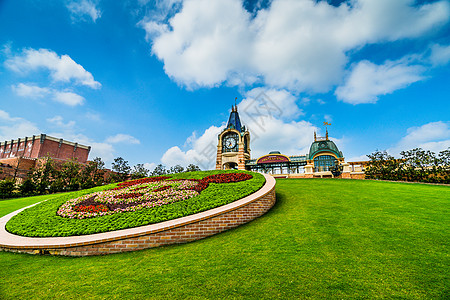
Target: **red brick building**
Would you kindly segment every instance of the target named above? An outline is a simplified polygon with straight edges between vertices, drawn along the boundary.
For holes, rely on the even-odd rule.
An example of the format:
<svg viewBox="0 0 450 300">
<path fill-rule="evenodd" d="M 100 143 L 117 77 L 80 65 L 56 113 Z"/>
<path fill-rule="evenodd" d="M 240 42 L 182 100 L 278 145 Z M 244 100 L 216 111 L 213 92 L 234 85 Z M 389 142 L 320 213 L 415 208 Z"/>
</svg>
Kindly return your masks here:
<svg viewBox="0 0 450 300">
<path fill-rule="evenodd" d="M 41 135 L 16 139 L 10 141 L 0 142 L 0 160 L 10 158 L 22 157 L 27 158 L 38 158 L 50 156 L 55 159 L 65 160 L 74 159 L 81 163 L 85 163 L 87 161 L 90 150 L 91 147 L 67 141 L 46 135 L 47 134 L 41 134 Z"/>
<path fill-rule="evenodd" d="M 56 161 L 62 162 L 73 159 L 82 164 L 86 163 L 91 147 L 68 141 L 43 134 L 2 142 L 0 142 L 0 171 L 2 171 L 0 178 L 12 177 L 11 174 L 14 173 L 14 177 L 25 178 L 27 171 L 39 164 L 43 158 L 50 157 Z"/>
</svg>

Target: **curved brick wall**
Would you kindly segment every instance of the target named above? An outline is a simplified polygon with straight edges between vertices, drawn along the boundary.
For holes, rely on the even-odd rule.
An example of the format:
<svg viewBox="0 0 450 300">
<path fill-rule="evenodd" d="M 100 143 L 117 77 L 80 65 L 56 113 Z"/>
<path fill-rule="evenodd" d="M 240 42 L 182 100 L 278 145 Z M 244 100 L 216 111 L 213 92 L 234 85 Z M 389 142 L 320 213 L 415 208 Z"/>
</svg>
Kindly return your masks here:
<svg viewBox="0 0 450 300">
<path fill-rule="evenodd" d="M 258 191 L 244 198 L 234 202 L 217 208 L 193 215 L 160 223 L 116 231 L 83 236 L 44 238 L 33 238 L 17 236 L 6 232 L 5 227 L 6 222 L 14 215 L 19 213 L 22 209 L 0 218 L 0 249 L 8 251 L 38 254 L 49 254 L 75 256 L 97 255 L 139 250 L 171 244 L 184 243 L 204 238 L 244 224 L 264 214 L 275 204 L 275 179 L 269 175 L 264 175 L 266 179 L 265 185 Z"/>
</svg>

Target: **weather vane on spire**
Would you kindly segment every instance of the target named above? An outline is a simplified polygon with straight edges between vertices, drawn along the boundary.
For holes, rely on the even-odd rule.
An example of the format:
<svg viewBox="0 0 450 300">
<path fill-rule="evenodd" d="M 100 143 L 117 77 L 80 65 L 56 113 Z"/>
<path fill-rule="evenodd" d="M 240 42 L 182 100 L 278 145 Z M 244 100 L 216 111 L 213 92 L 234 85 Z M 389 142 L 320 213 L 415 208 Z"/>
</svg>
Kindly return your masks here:
<svg viewBox="0 0 450 300">
<path fill-rule="evenodd" d="M 323 122 L 323 125 L 326 126 L 326 140 L 328 140 L 328 133 L 327 126 L 331 126 L 331 123 L 325 122 Z"/>
</svg>

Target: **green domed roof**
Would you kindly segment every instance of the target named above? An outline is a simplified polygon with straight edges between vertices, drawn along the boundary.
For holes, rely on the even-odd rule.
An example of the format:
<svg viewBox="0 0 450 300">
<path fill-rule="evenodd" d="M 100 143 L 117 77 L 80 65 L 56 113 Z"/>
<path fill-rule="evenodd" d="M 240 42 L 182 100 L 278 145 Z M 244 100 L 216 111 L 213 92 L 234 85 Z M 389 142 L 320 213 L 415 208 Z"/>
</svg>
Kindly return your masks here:
<svg viewBox="0 0 450 300">
<path fill-rule="evenodd" d="M 313 142 L 310 148 L 309 154 L 308 156 L 310 160 L 317 154 L 321 152 L 330 152 L 334 153 L 337 157 L 337 158 L 341 158 L 343 157 L 342 153 L 337 147 L 333 141 L 329 140 L 319 140 Z"/>
</svg>

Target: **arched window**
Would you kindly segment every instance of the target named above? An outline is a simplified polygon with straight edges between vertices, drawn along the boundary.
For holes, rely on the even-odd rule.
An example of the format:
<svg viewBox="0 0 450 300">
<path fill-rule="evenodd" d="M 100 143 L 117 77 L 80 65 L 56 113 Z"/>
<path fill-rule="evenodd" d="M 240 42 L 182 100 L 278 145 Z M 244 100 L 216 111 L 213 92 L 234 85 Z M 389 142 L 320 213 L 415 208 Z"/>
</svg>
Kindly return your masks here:
<svg viewBox="0 0 450 300">
<path fill-rule="evenodd" d="M 249 138 L 248 136 L 244 136 L 244 150 L 246 153 L 250 153 L 249 148 L 248 142 Z"/>
<path fill-rule="evenodd" d="M 319 172 L 330 171 L 330 168 L 334 166 L 335 166 L 335 164 L 336 158 L 330 155 L 322 155 L 315 158 L 314 159 L 314 166 L 315 172 Z"/>
</svg>

